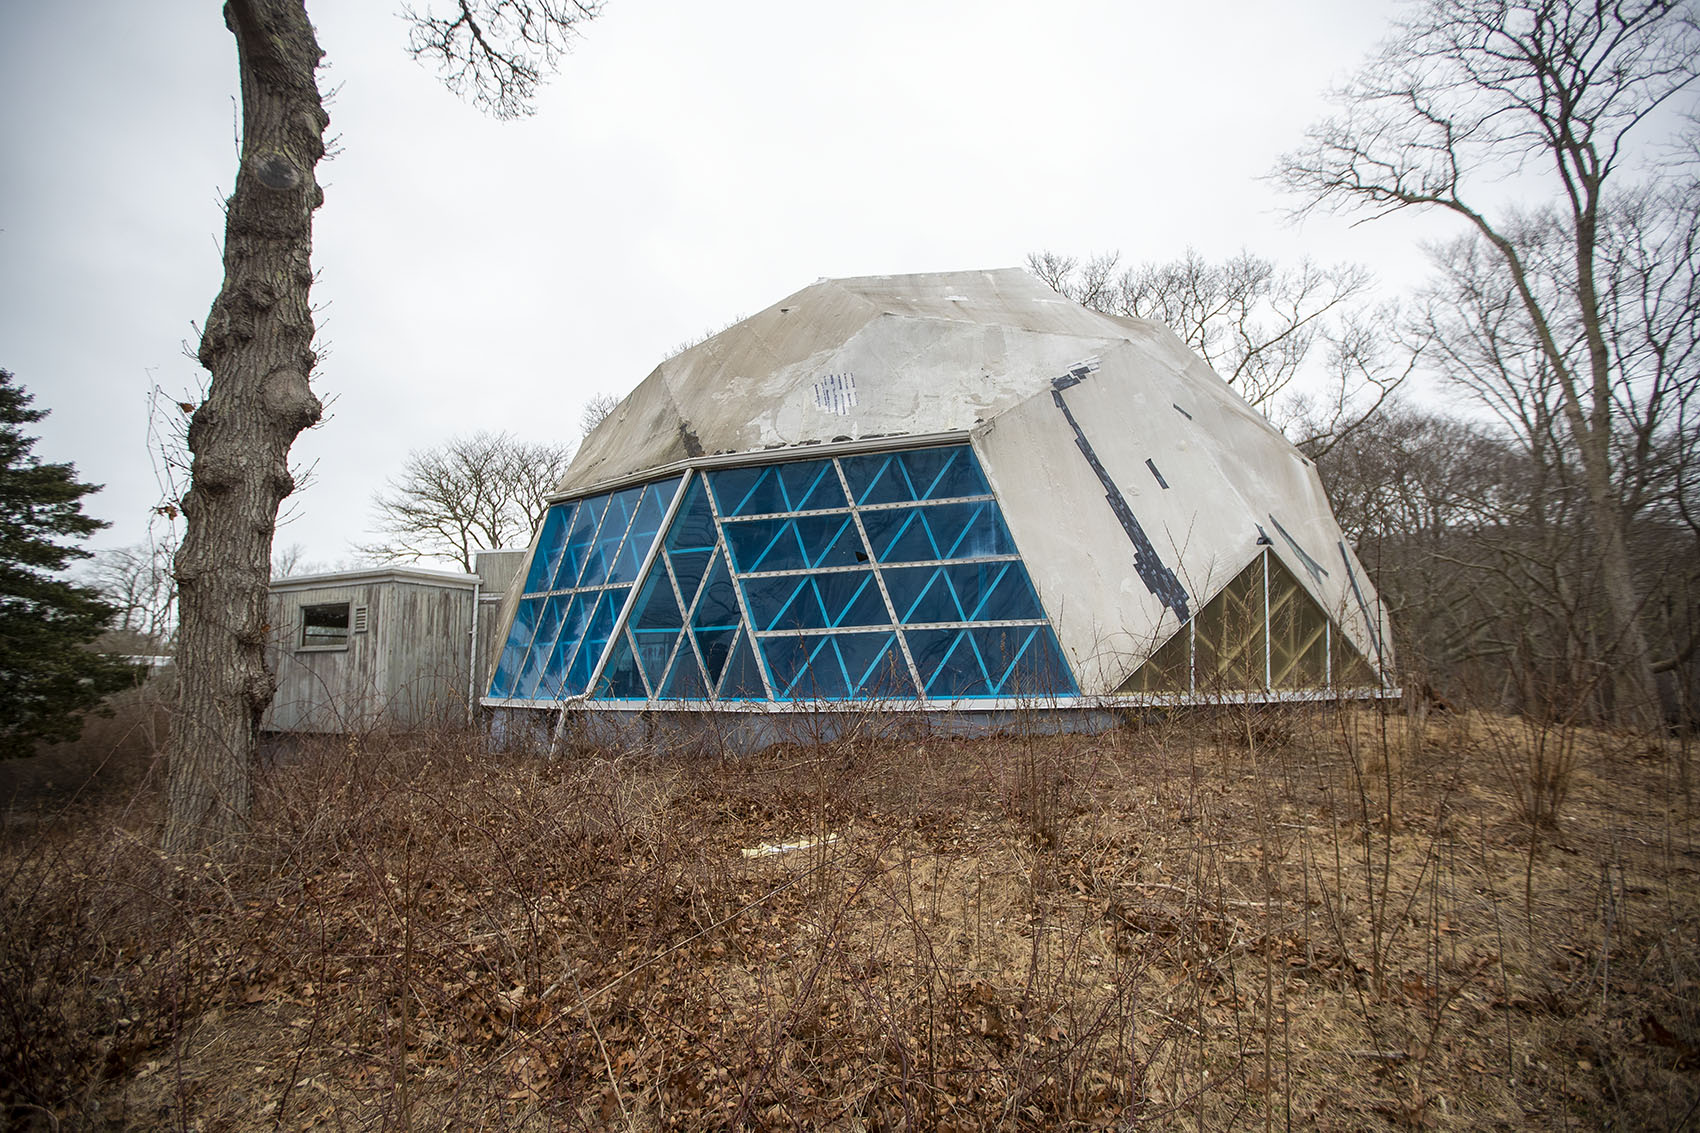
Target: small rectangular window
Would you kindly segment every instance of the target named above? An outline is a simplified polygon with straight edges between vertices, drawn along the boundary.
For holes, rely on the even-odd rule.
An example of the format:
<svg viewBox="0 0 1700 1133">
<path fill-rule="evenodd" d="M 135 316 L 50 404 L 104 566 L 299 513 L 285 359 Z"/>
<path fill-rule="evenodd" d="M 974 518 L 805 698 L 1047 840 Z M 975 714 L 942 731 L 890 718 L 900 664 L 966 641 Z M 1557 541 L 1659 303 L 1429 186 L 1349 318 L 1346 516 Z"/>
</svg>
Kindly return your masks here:
<svg viewBox="0 0 1700 1133">
<path fill-rule="evenodd" d="M 350 626 L 350 603 L 337 603 L 302 606 L 301 648 L 347 647 Z"/>
</svg>

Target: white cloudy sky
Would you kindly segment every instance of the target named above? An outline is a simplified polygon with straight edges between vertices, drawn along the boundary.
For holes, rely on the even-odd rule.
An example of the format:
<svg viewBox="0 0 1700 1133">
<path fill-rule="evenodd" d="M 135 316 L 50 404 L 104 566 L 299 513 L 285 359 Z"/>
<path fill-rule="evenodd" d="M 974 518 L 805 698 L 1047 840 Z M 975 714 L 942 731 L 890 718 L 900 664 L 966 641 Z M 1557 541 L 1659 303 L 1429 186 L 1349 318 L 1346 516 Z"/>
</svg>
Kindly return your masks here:
<svg viewBox="0 0 1700 1133">
<path fill-rule="evenodd" d="M 1128 261 L 1174 257 L 1190 245 L 1215 258 L 1245 248 L 1281 259 L 1360 260 L 1401 286 L 1421 272 L 1414 241 L 1443 231 L 1416 220 L 1351 227 L 1324 217 L 1292 228 L 1264 174 L 1325 109 L 1322 90 L 1353 68 L 1387 29 L 1392 0 L 1228 0 L 1191 6 L 1167 0 L 872 0 L 830 5 L 784 0 L 610 0 L 527 121 L 484 119 L 406 58 L 394 0 L 309 0 L 326 56 L 337 157 L 319 170 L 327 195 L 314 230 L 324 362 L 317 380 L 332 415 L 295 450 L 317 472 L 277 541 L 324 565 L 345 559 L 368 530 L 370 497 L 410 450 L 483 428 L 537 440 L 575 438 L 581 404 L 595 392 L 625 393 L 680 343 L 760 309 L 820 277 L 1011 266 L 1042 247 L 1080 253 L 1118 248 Z M 8 4 L 0 16 L 0 361 L 50 410 L 37 455 L 76 463 L 83 477 L 106 485 L 89 509 L 112 524 L 95 546 L 136 543 L 160 494 L 147 446 L 149 388 L 192 393 L 202 376 L 185 351 L 220 282 L 221 198 L 235 171 L 235 50 L 214 3 L 196 0 Z"/>
</svg>

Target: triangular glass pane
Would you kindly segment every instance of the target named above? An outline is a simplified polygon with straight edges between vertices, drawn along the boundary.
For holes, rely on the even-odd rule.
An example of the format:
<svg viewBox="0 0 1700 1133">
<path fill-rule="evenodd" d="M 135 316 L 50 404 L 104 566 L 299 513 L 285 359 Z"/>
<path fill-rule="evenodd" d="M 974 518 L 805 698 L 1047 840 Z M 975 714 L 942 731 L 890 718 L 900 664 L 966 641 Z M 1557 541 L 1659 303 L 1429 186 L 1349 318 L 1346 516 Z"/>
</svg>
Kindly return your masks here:
<svg viewBox="0 0 1700 1133">
<path fill-rule="evenodd" d="M 792 699 L 842 699 L 849 694 L 848 680 L 834 636 L 820 636 L 812 639 L 813 647 L 810 651 L 807 664 L 791 682 L 787 690 L 787 696 Z"/>
<path fill-rule="evenodd" d="M 881 563 L 937 561 L 941 556 L 920 508 L 904 508 L 863 513 L 862 519 L 877 560 Z"/>
<path fill-rule="evenodd" d="M 805 560 L 804 565 L 816 569 L 850 565 L 869 561 L 853 519 L 848 513 L 834 513 L 825 515 L 801 517 L 794 521 Z"/>
<path fill-rule="evenodd" d="M 582 587 L 600 586 L 606 582 L 643 492 L 641 485 L 623 490 L 612 495 L 578 583 Z"/>
<path fill-rule="evenodd" d="M 722 557 L 717 555 L 709 572 L 708 578 L 691 617 L 692 626 L 697 629 L 737 627 L 741 621 L 736 592 Z"/>
<path fill-rule="evenodd" d="M 759 645 L 773 683 L 774 696 L 778 699 L 790 699 L 792 694 L 788 691 L 806 669 L 812 655 L 823 643 L 824 637 L 788 634 L 783 636 L 759 638 Z"/>
<path fill-rule="evenodd" d="M 546 515 L 530 565 L 523 593 L 532 594 L 548 590 L 556 572 L 563 549 L 565 534 L 576 506 L 570 503 L 552 506 Z"/>
<path fill-rule="evenodd" d="M 583 640 L 587 622 L 594 606 L 596 596 L 595 592 L 557 599 L 566 604 L 555 646 L 547 653 L 547 662 L 528 696 L 535 699 L 549 700 L 554 698 L 569 667 Z"/>
<path fill-rule="evenodd" d="M 831 460 L 795 462 L 779 465 L 778 470 L 784 484 L 785 495 L 791 511 L 808 511 L 847 507 L 847 502 Z"/>
<path fill-rule="evenodd" d="M 1028 635 L 1018 645 L 1007 637 L 991 647 L 1006 653 L 1014 653 L 1014 661 L 1001 675 L 996 689 L 997 695 L 1018 698 L 1060 696 L 1071 696 L 1077 694 L 1077 685 L 1050 628 L 1041 626 L 1024 629 L 1020 627 L 1005 627 L 993 630 L 976 630 L 977 634 Z M 982 641 L 981 656 L 988 657 L 988 644 Z"/>
<path fill-rule="evenodd" d="M 1185 694 L 1191 690 L 1191 621 L 1181 624 L 1169 639 L 1149 655 L 1147 659 L 1116 691 L 1121 694 L 1144 692 Z"/>
<path fill-rule="evenodd" d="M 944 567 L 925 566 L 883 570 L 882 575 L 899 621 L 905 624 L 940 622 L 956 622 L 967 620 L 963 609 L 947 580 Z M 997 567 L 1004 564 L 987 564 Z"/>
<path fill-rule="evenodd" d="M 1328 678 L 1328 647 L 1329 627 L 1327 617 L 1276 554 L 1266 551 L 1268 562 L 1269 649 L 1270 683 L 1272 688 L 1319 689 L 1326 687 Z"/>
<path fill-rule="evenodd" d="M 636 655 L 644 677 L 651 689 L 660 689 L 663 684 L 663 677 L 674 650 L 682 635 L 678 630 L 636 630 L 632 632 L 636 643 Z"/>
<path fill-rule="evenodd" d="M 809 586 L 809 577 L 801 575 L 747 577 L 743 585 L 751 617 L 759 631 L 770 631 L 784 629 L 816 628 L 824 624 Z"/>
<path fill-rule="evenodd" d="M 742 700 L 765 700 L 767 695 L 757 660 L 747 633 L 741 633 L 733 651 L 720 688 L 719 695 L 721 699 Z"/>
<path fill-rule="evenodd" d="M 564 551 L 551 586 L 555 590 L 567 589 L 576 585 L 590 553 L 601 518 L 607 507 L 609 497 L 605 495 L 581 501 L 568 528 Z"/>
<path fill-rule="evenodd" d="M 688 607 L 693 601 L 703 577 L 714 555 L 712 550 L 686 551 L 669 554 L 672 571 L 683 602 Z"/>
<path fill-rule="evenodd" d="M 953 588 L 971 621 L 1043 619 L 1044 613 L 1024 566 L 1018 561 L 1005 561 L 956 563 L 945 568 Z"/>
<path fill-rule="evenodd" d="M 594 696 L 599 699 L 643 700 L 648 696 L 639 673 L 634 653 L 627 634 L 622 632 L 609 658 Z"/>
<path fill-rule="evenodd" d="M 518 605 L 491 684 L 488 695 L 493 698 L 505 698 L 511 696 L 535 631 L 537 620 L 545 601 L 541 598 L 523 599 Z"/>
<path fill-rule="evenodd" d="M 680 479 L 674 478 L 647 486 L 637 506 L 635 516 L 608 577 L 610 584 L 624 584 L 633 581 L 652 545 Z"/>
<path fill-rule="evenodd" d="M 797 520 L 788 518 L 775 518 L 749 521 L 728 522 L 725 526 L 728 547 L 740 573 L 801 569 L 808 565 L 796 529 Z"/>
<path fill-rule="evenodd" d="M 892 699 L 914 699 L 914 684 L 897 642 L 895 633 L 879 634 L 841 634 L 836 636 L 837 647 L 852 685 L 852 695 L 865 698 Z"/>
<path fill-rule="evenodd" d="M 717 685 L 731 653 L 737 633 L 736 628 L 697 629 L 694 634 L 699 653 L 707 672 L 708 684 L 712 686 Z"/>
<path fill-rule="evenodd" d="M 971 449 L 965 445 L 945 448 L 925 449 L 902 454 L 909 481 L 916 489 L 916 499 L 945 499 L 986 494 L 990 493 Z"/>
<path fill-rule="evenodd" d="M 729 517 L 780 513 L 792 510 L 785 498 L 782 482 L 775 467 L 770 465 L 735 468 L 714 471 L 708 476 L 720 514 Z"/>
<path fill-rule="evenodd" d="M 840 458 L 840 463 L 850 487 L 851 494 L 858 504 L 866 506 L 888 503 L 912 501 L 915 497 L 895 453 L 884 453 Z"/>
<path fill-rule="evenodd" d="M 836 628 L 845 628 L 891 624 L 889 615 L 871 571 L 825 573 L 814 577 L 815 587 L 826 625 Z"/>
<path fill-rule="evenodd" d="M 1332 631 L 1332 686 L 1337 689 L 1351 689 L 1374 688 L 1378 683 L 1373 669 L 1364 656 L 1336 626 Z"/>
<path fill-rule="evenodd" d="M 564 618 L 570 613 L 576 600 L 567 596 L 555 596 L 546 600 L 539 617 L 531 649 L 514 687 L 513 696 L 523 699 L 536 697 L 538 687 L 556 650 Z"/>
<path fill-rule="evenodd" d="M 560 690 L 561 697 L 581 694 L 586 688 L 612 631 L 614 622 L 629 592 L 629 588 L 612 588 L 601 592 L 586 629 L 583 645 L 576 654 Z"/>
<path fill-rule="evenodd" d="M 990 681 L 980 657 L 968 630 L 923 630 L 906 632 L 905 636 L 923 683 L 924 695 L 935 698 L 948 698 L 990 695 Z"/>
<path fill-rule="evenodd" d="M 683 623 L 673 589 L 664 570 L 658 567 L 652 570 L 640 593 L 629 620 L 632 627 L 643 630 L 677 630 Z"/>
<path fill-rule="evenodd" d="M 669 552 L 706 552 L 714 547 L 716 540 L 716 527 L 701 474 L 694 479 L 679 510 L 669 528 L 665 546 Z"/>
<path fill-rule="evenodd" d="M 1266 685 L 1264 586 L 1263 570 L 1264 556 L 1260 553 L 1194 616 L 1194 690 L 1199 693 L 1214 694 L 1264 689 Z"/>
<path fill-rule="evenodd" d="M 978 628 L 972 631 L 977 651 L 982 659 L 990 677 L 990 691 L 997 695 L 1008 695 L 1006 687 L 1034 640 L 1044 628 L 1037 626 Z"/>
<path fill-rule="evenodd" d="M 687 643 L 682 645 L 679 649 L 660 695 L 662 699 L 687 700 L 697 700 L 706 699 L 706 687 L 694 652 Z"/>
<path fill-rule="evenodd" d="M 941 558 L 958 559 L 1015 553 L 1015 549 L 994 503 L 988 501 L 979 503 L 949 504 L 925 509 L 936 540 L 941 549 Z"/>
</svg>

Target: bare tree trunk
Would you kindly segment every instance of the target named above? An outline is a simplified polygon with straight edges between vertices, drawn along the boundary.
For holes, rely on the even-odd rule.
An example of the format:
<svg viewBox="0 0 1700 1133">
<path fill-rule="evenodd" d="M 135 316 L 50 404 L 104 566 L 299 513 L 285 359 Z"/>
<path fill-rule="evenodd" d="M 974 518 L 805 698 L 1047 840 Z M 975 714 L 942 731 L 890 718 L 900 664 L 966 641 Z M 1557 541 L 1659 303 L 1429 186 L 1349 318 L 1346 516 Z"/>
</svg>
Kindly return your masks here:
<svg viewBox="0 0 1700 1133">
<path fill-rule="evenodd" d="M 182 694 L 168 749 L 169 807 L 164 836 L 165 851 L 178 854 L 222 843 L 245 830 L 252 802 L 251 768 L 259 720 L 276 686 L 264 658 L 271 549 L 278 507 L 295 486 L 286 461 L 295 436 L 320 418 L 321 404 L 312 391 L 311 218 L 323 197 L 314 175 L 328 121 L 315 80 L 320 51 L 303 0 L 227 0 L 223 15 L 237 42 L 243 106 L 243 141 L 240 167 L 227 208 L 223 286 L 211 308 L 198 356 L 212 376 L 207 399 L 194 413 L 187 438 L 194 457 L 189 491 L 183 501 L 187 532 L 174 564 L 180 610 L 178 664 Z"/>
</svg>

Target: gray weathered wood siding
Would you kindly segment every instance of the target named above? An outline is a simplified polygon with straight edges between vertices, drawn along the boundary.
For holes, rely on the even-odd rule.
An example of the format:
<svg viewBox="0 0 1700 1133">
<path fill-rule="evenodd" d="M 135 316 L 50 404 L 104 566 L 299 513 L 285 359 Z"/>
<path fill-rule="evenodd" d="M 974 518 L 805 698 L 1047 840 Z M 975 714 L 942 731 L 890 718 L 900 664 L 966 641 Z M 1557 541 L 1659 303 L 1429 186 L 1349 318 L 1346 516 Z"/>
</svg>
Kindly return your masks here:
<svg viewBox="0 0 1700 1133">
<path fill-rule="evenodd" d="M 382 728 L 408 730 L 465 722 L 472 604 L 472 579 L 441 581 L 375 576 L 379 572 L 354 572 L 346 581 L 327 576 L 322 583 L 281 581 L 271 592 L 272 660 L 279 687 L 261 726 L 271 730 L 342 733 Z M 302 648 L 303 607 L 341 602 L 368 610 L 364 633 L 351 626 L 345 648 Z"/>
</svg>

